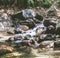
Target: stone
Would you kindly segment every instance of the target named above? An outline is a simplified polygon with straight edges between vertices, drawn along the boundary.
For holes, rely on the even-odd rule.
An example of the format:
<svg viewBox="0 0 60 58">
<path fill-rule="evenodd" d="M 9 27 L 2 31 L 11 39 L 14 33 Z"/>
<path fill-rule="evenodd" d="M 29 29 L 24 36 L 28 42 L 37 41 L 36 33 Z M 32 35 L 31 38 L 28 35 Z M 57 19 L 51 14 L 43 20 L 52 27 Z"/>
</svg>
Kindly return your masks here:
<svg viewBox="0 0 60 58">
<path fill-rule="evenodd" d="M 13 52 L 14 50 L 14 48 L 10 46 L 3 42 L 0 42 L 0 53 L 4 53 Z"/>
<path fill-rule="evenodd" d="M 44 41 L 40 43 L 40 47 L 46 50 L 50 50 L 54 49 L 54 42 L 52 41 Z"/>
<path fill-rule="evenodd" d="M 0 17 L 0 31 L 8 31 L 11 27 L 12 29 L 12 25 L 13 25 L 11 16 L 6 13 L 2 13 Z"/>
</svg>

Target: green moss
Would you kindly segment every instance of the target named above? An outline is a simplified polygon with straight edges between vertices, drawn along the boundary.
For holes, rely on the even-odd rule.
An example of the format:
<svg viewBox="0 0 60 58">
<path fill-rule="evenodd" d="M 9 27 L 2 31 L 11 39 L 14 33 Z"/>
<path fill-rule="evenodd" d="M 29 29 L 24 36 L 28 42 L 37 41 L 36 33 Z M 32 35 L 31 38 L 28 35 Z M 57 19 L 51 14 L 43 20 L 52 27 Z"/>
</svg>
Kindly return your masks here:
<svg viewBox="0 0 60 58">
<path fill-rule="evenodd" d="M 43 6 L 49 8 L 51 6 L 52 2 L 51 0 L 44 0 L 43 2 Z"/>
<path fill-rule="evenodd" d="M 58 6 L 59 8 L 60 6 L 60 0 L 57 0 Z"/>
</svg>

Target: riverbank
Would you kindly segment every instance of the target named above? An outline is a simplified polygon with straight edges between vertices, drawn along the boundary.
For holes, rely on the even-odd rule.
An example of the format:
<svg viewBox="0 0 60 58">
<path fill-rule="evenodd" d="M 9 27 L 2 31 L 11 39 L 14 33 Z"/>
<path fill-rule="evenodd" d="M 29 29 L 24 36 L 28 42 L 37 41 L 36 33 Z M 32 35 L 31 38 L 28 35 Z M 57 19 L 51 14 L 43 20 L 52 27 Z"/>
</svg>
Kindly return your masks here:
<svg viewBox="0 0 60 58">
<path fill-rule="evenodd" d="M 16 51 L 11 53 L 5 54 L 7 55 L 0 56 L 0 58 L 60 58 L 60 51 L 59 50 L 51 51 L 40 51 L 40 53 L 38 49 L 32 49 L 32 53 L 31 51 L 27 51 L 27 49 L 25 50 L 17 52 L 19 51 Z"/>
</svg>

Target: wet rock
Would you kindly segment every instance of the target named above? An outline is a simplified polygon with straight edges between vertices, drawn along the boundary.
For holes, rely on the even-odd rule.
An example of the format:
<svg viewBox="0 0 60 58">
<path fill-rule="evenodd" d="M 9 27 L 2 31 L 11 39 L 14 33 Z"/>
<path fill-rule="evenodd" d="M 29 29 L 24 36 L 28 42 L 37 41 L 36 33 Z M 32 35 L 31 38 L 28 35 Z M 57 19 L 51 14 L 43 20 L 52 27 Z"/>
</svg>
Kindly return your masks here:
<svg viewBox="0 0 60 58">
<path fill-rule="evenodd" d="M 54 18 L 49 18 L 48 20 L 44 20 L 43 24 L 45 24 L 43 25 L 47 27 L 51 25 L 55 27 L 56 27 L 56 25 L 58 22 L 58 20 Z"/>
<path fill-rule="evenodd" d="M 46 29 L 45 33 L 48 34 L 55 34 L 56 28 L 55 28 L 52 26 L 48 26 Z"/>
<path fill-rule="evenodd" d="M 44 40 L 42 41 L 47 40 L 55 40 L 55 35 L 49 34 L 41 34 L 40 36 L 40 40 Z"/>
<path fill-rule="evenodd" d="M 29 28 L 29 27 L 25 25 L 21 25 L 19 24 L 16 29 L 15 32 L 16 33 L 21 33 L 28 30 Z"/>
<path fill-rule="evenodd" d="M 52 41 L 44 41 L 40 43 L 40 47 L 46 50 L 51 50 L 51 48 L 54 49 L 54 42 Z"/>
<path fill-rule="evenodd" d="M 43 25 L 44 23 L 44 26 L 48 27 L 50 24 L 49 20 L 44 20 Z"/>
<path fill-rule="evenodd" d="M 0 42 L 0 54 L 8 53 L 14 51 L 14 48 L 10 46 L 9 47 L 6 43 Z"/>
<path fill-rule="evenodd" d="M 43 21 L 43 16 L 37 13 L 35 17 L 37 19 L 35 20 Z"/>
<path fill-rule="evenodd" d="M 35 28 L 33 29 L 36 30 L 36 34 L 38 35 L 45 32 L 46 30 L 46 28 L 42 22 L 41 24 L 37 24 Z"/>
<path fill-rule="evenodd" d="M 50 10 L 49 12 L 48 10 L 47 16 L 51 17 L 54 16 L 55 16 L 55 14 L 54 10 Z"/>
<path fill-rule="evenodd" d="M 21 12 L 11 16 L 14 18 L 15 20 L 15 18 L 19 20 L 17 21 L 21 23 L 19 24 L 23 24 L 27 25 L 31 26 L 29 27 L 34 26 L 35 23 L 40 23 L 38 22 L 43 21 L 43 16 L 35 12 L 34 10 L 30 9 L 24 9 L 26 10 L 22 10 Z M 21 22 L 22 21 L 24 22 Z"/>
<path fill-rule="evenodd" d="M 29 29 L 29 27 L 25 25 L 21 25 L 23 31 L 24 30 L 25 31 Z"/>
<path fill-rule="evenodd" d="M 8 29 L 7 34 L 15 34 L 15 30 L 14 32 L 15 28 L 13 27 L 9 27 L 9 31 Z"/>
</svg>

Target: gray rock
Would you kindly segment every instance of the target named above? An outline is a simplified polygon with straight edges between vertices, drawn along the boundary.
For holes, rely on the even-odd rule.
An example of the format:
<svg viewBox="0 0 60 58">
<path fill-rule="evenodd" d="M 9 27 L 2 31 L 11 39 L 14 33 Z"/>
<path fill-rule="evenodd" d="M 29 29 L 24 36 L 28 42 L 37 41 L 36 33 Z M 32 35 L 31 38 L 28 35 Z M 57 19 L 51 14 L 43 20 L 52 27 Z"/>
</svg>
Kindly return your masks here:
<svg viewBox="0 0 60 58">
<path fill-rule="evenodd" d="M 11 16 L 6 13 L 2 13 L 0 17 L 0 31 L 7 31 L 11 28 L 13 28 L 11 26 L 13 25 L 12 21 Z"/>
</svg>

